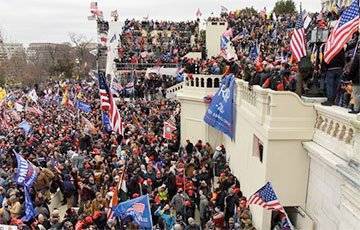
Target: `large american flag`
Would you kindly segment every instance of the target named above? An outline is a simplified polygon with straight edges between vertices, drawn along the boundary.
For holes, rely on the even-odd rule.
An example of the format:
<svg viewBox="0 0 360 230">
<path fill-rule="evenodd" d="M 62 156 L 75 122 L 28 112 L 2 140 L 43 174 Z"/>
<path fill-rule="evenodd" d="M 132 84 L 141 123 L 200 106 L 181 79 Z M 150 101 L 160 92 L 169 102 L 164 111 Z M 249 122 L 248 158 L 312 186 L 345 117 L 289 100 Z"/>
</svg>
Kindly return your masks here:
<svg viewBox="0 0 360 230">
<path fill-rule="evenodd" d="M 290 45 L 290 49 L 293 55 L 297 62 L 299 62 L 302 57 L 306 56 L 306 50 L 305 33 L 303 17 L 303 13 L 301 9 L 300 11 L 301 11 L 297 19 L 297 21 L 291 38 Z"/>
<path fill-rule="evenodd" d="M 352 37 L 353 33 L 357 31 L 359 26 L 359 0 L 355 0 L 342 14 L 335 27 L 331 33 L 329 37 L 325 46 L 324 57 L 324 61 L 329 64 L 337 54 L 343 49 L 345 45 Z"/>
<path fill-rule="evenodd" d="M 99 86 L 101 105 L 101 109 L 109 112 L 110 122 L 113 132 L 114 131 L 120 134 L 123 134 L 123 128 L 122 119 L 119 112 L 109 87 L 106 82 L 105 76 L 103 72 L 100 72 L 98 75 L 99 82 Z"/>
<path fill-rule="evenodd" d="M 247 203 L 248 205 L 253 204 L 259 205 L 260 206 L 268 210 L 278 210 L 283 213 L 285 213 L 284 209 L 280 203 L 270 183 L 271 182 L 268 182 L 261 188 L 250 197 Z"/>
</svg>

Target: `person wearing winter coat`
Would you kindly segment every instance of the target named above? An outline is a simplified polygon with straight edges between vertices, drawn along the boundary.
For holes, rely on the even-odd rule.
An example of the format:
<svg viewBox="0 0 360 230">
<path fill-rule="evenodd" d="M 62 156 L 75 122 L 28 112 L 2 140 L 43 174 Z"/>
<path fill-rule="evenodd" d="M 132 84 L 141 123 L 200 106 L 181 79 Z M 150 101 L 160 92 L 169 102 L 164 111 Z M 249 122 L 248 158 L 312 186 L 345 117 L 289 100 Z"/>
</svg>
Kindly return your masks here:
<svg viewBox="0 0 360 230">
<path fill-rule="evenodd" d="M 160 217 L 163 221 L 165 224 L 165 229 L 167 230 L 171 230 L 175 224 L 176 218 L 172 213 L 171 215 L 170 209 L 169 211 L 170 207 L 169 205 L 166 205 L 162 210 L 160 206 L 155 212 L 155 215 Z"/>
<path fill-rule="evenodd" d="M 209 202 L 207 198 L 204 194 L 201 194 L 200 197 L 200 201 L 199 208 L 200 216 L 201 226 L 203 227 L 206 223 L 208 220 L 208 208 Z"/>
<path fill-rule="evenodd" d="M 239 205 L 239 198 L 235 195 L 233 190 L 230 190 L 230 194 L 225 198 L 225 220 L 226 222 L 229 221 L 229 218 L 233 217 L 235 213 L 234 214 L 235 207 Z"/>
<path fill-rule="evenodd" d="M 351 62 L 350 66 L 349 77 L 352 82 L 352 93 L 353 105 L 353 109 L 348 113 L 351 113 L 356 114 L 360 112 L 360 84 L 359 65 L 360 60 L 359 57 L 359 53 L 356 53 L 354 57 Z"/>
<path fill-rule="evenodd" d="M 183 206 L 185 199 L 184 200 L 183 190 L 180 188 L 179 188 L 176 195 L 173 197 L 170 203 L 173 208 L 174 206 L 174 210 L 175 209 L 177 213 L 181 212 L 182 208 L 183 210 Z"/>
<path fill-rule="evenodd" d="M 188 221 L 189 224 L 185 227 L 185 230 L 199 230 L 201 229 L 199 225 L 197 224 L 196 223 L 194 219 L 195 218 L 189 218 Z"/>
</svg>

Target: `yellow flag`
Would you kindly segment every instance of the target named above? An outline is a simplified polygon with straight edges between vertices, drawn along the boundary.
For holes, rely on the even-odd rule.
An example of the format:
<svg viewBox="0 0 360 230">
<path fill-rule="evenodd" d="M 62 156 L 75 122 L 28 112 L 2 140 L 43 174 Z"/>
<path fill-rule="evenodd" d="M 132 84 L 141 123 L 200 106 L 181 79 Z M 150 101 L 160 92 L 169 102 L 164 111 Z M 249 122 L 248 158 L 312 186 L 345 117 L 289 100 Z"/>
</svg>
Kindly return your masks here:
<svg viewBox="0 0 360 230">
<path fill-rule="evenodd" d="M 0 100 L 1 102 L 4 98 L 5 100 L 5 98 L 7 94 L 6 95 L 6 90 L 0 87 Z"/>
</svg>

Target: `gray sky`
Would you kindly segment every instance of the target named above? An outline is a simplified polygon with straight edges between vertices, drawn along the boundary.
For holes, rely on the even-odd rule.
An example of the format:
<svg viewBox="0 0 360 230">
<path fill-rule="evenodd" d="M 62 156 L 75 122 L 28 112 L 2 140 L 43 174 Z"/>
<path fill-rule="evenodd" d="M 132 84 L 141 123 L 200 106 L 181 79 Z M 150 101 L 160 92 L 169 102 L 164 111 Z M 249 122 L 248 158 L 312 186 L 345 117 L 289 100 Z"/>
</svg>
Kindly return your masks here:
<svg viewBox="0 0 360 230">
<path fill-rule="evenodd" d="M 11 42 L 21 42 L 27 44 L 31 42 L 62 42 L 69 41 L 68 33 L 72 32 L 84 34 L 95 41 L 96 37 L 95 22 L 86 20 L 89 14 L 89 7 L 91 0 L 0 0 L 1 11 L 0 18 L 0 29 L 4 35 L 6 41 Z M 150 19 L 177 20 L 190 20 L 195 19 L 195 12 L 199 7 L 205 17 L 209 16 L 212 12 L 219 14 L 221 4 L 231 10 L 243 8 L 247 6 L 252 6 L 259 10 L 266 6 L 268 10 L 271 10 L 276 0 L 260 1 L 262 0 L 98 0 L 98 7 L 104 11 L 104 16 L 108 17 L 111 10 L 118 10 L 121 19 L 132 18 L 140 19 L 148 14 Z M 320 10 L 320 0 L 302 0 L 303 8 L 311 12 Z"/>
</svg>

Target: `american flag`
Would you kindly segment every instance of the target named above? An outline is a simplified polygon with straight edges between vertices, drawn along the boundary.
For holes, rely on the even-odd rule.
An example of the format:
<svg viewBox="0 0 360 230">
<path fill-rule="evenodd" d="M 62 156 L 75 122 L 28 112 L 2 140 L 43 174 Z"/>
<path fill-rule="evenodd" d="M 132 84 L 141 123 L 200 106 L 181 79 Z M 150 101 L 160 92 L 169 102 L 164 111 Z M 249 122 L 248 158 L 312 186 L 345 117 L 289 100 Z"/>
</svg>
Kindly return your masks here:
<svg viewBox="0 0 360 230">
<path fill-rule="evenodd" d="M 324 61 L 329 64 L 333 59 L 344 47 L 347 42 L 352 38 L 352 34 L 358 30 L 359 22 L 359 0 L 355 0 L 342 14 L 335 27 L 331 33 L 329 37 L 325 46 L 324 57 Z"/>
<path fill-rule="evenodd" d="M 277 210 L 283 213 L 285 213 L 284 209 L 280 203 L 270 183 L 271 182 L 268 182 L 261 188 L 250 197 L 247 203 L 247 205 L 254 204 L 258 205 L 268 210 Z"/>
<path fill-rule="evenodd" d="M 98 10 L 97 2 L 91 2 L 90 5 L 90 12 L 94 14 L 96 14 Z"/>
<path fill-rule="evenodd" d="M 99 87 L 100 99 L 101 109 L 104 111 L 108 111 L 110 106 L 110 100 L 108 92 L 106 89 L 106 81 L 104 76 L 100 77 L 101 74 L 99 72 Z"/>
<path fill-rule="evenodd" d="M 105 77 L 103 71 L 98 74 L 99 83 L 99 87 L 101 104 L 101 109 L 107 111 L 108 111 L 110 119 L 112 130 L 120 134 L 123 134 L 123 128 L 122 119 L 118 110 L 114 99 L 108 85 L 107 85 Z"/>
<path fill-rule="evenodd" d="M 306 50 L 305 33 L 303 17 L 303 13 L 301 9 L 300 11 L 300 15 L 298 17 L 295 28 L 292 35 L 290 43 L 290 49 L 296 61 L 299 62 L 302 57 L 306 56 Z"/>
<path fill-rule="evenodd" d="M 114 217 L 113 207 L 116 207 L 117 206 L 119 202 L 118 191 L 120 187 L 119 184 L 121 183 L 118 183 L 116 187 L 113 188 L 113 194 L 109 204 L 109 208 L 107 214 L 107 218 L 109 219 L 113 219 Z"/>
</svg>

